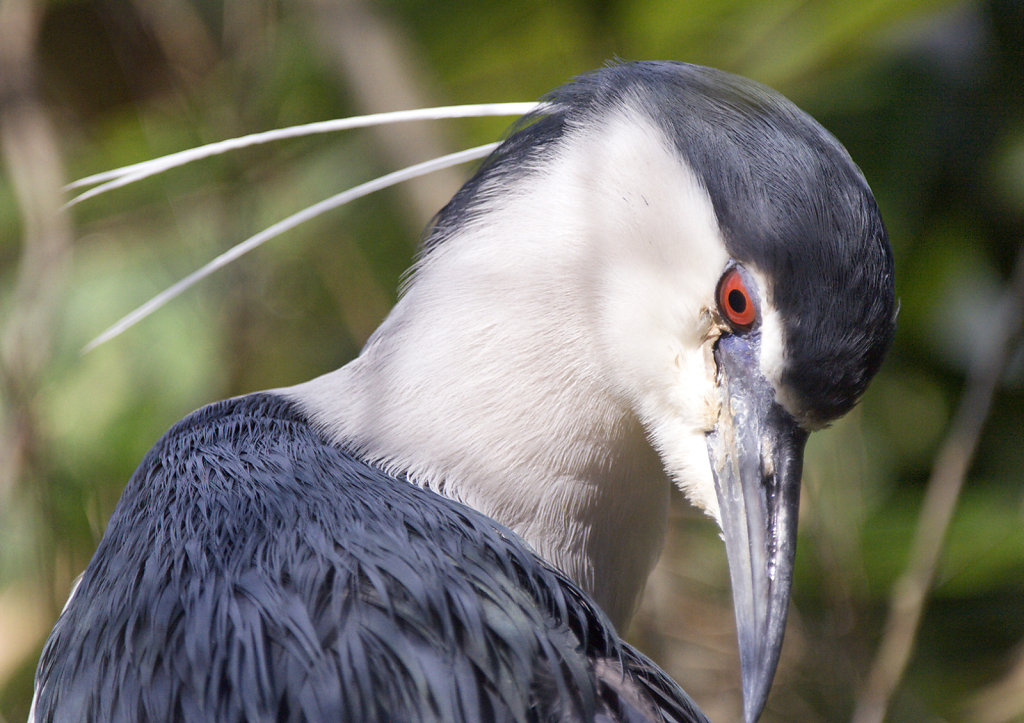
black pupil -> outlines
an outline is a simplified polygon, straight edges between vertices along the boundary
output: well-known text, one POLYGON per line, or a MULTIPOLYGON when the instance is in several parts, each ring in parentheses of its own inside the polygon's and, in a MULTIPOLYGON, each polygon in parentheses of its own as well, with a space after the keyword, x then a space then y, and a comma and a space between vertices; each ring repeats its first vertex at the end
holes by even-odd
POLYGON ((741 314, 746 310, 746 299, 743 293, 739 290, 733 289, 728 293, 728 303, 734 312, 741 314))

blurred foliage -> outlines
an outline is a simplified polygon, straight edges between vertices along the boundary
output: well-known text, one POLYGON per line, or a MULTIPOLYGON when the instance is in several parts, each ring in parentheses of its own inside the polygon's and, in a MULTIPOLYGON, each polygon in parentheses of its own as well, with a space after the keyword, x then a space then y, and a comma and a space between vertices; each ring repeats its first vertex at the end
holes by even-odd
MULTIPOLYGON (((367 111, 371 104, 354 91, 351 70, 388 95, 395 72, 411 77, 424 104, 528 100, 612 58, 671 58, 712 65, 769 83, 796 101, 842 139, 876 191, 893 240, 902 308, 896 346, 860 408, 809 443, 793 609, 778 678, 764 721, 848 719, 878 643, 891 584, 904 568, 930 466, 959 397, 968 362, 989 349, 994 313, 1024 230, 1024 2, 709 0, 581 0, 326 2, 307 0, 54 0, 37 3, 37 44, 22 85, 0 96, 0 124, 24 93, 44 108, 69 179, 229 136, 367 111), (401 52, 348 69, 332 52, 362 32, 365 19, 401 52)), ((329 194, 388 170, 388 139, 410 132, 397 126, 382 134, 355 133, 291 141, 209 160, 71 208, 74 239, 36 372, 26 374, 7 335, 0 398, 5 434, 0 484, 0 720, 25 720, 37 653, 78 572, 87 564, 126 479, 149 446, 171 423, 198 406, 225 396, 296 383, 348 361, 387 311, 431 212, 403 189, 385 192, 300 227, 203 283, 118 339, 82 357, 81 346, 118 317, 237 241, 329 194)), ((1012 686, 994 707, 983 694, 1011 674, 1024 633, 1024 384, 1024 356, 1018 348, 1000 390, 948 538, 909 670, 889 716, 892 721, 1024 719, 1024 692, 1012 686)), ((675 501, 671 536, 630 635, 681 682, 714 718, 738 719, 739 681, 724 553, 711 523, 675 501)), ((0 184, 0 330, 22 302, 14 291, 29 229, 8 151, 0 184)), ((423 157, 495 139, 505 120, 450 121, 423 157)))

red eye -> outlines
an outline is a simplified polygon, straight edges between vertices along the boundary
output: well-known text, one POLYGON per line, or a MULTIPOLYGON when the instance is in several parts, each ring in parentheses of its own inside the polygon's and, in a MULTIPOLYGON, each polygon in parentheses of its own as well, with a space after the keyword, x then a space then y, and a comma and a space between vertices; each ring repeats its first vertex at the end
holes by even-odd
POLYGON ((749 329, 753 324, 756 318, 756 309, 738 268, 732 268, 724 274, 718 285, 718 305, 721 313, 732 326, 739 330, 749 329))

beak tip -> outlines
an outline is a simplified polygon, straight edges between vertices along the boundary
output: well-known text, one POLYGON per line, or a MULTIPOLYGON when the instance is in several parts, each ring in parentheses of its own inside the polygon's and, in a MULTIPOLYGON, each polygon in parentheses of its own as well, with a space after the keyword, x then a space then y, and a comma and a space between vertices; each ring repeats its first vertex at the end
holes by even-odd
POLYGON ((781 653, 787 615, 792 573, 793 544, 780 545, 783 550, 775 561, 780 574, 756 593, 740 579, 734 586, 734 602, 737 612, 737 640, 740 653, 744 716, 745 723, 755 723, 765 707, 776 673, 781 653))
POLYGON ((755 723, 764 709, 774 676, 774 665, 765 666, 763 661, 750 672, 743 671, 743 697, 744 719, 745 723, 755 723))

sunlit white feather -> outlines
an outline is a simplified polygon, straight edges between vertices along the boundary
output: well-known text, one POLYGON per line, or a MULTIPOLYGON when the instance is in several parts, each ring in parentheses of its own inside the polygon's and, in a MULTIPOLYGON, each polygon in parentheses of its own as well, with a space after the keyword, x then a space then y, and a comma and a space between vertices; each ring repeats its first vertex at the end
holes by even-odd
POLYGON ((404 122, 472 117, 523 115, 536 109, 542 104, 535 102, 511 102, 507 103, 474 104, 425 108, 370 114, 304 124, 241 136, 195 147, 153 159, 94 174, 77 180, 68 185, 67 190, 100 184, 71 199, 66 205, 71 206, 103 193, 192 162, 244 148, 291 138, 404 122))
POLYGON ((618 625, 628 620, 661 547, 667 517, 669 478, 712 517, 719 514, 704 435, 715 419, 714 369, 709 350, 720 332, 713 309, 716 282, 728 259, 708 194, 660 131, 635 109, 624 108, 599 123, 569 130, 538 171, 488 197, 486 213, 473 213, 464 226, 424 256, 398 304, 355 361, 335 372, 282 392, 299 401, 329 434, 392 471, 470 505, 517 531, 541 554, 590 591, 618 625))

